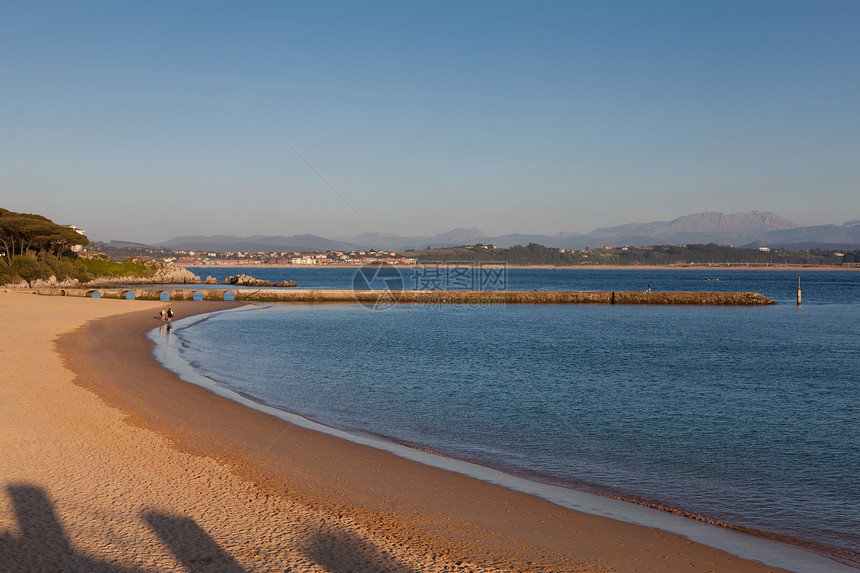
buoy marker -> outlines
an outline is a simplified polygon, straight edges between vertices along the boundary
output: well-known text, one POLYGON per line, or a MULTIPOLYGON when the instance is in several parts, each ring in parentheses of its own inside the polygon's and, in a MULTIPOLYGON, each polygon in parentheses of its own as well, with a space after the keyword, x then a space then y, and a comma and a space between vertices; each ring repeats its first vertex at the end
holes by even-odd
POLYGON ((801 280, 800 275, 798 275, 798 279, 797 298, 797 306, 801 306, 801 280))

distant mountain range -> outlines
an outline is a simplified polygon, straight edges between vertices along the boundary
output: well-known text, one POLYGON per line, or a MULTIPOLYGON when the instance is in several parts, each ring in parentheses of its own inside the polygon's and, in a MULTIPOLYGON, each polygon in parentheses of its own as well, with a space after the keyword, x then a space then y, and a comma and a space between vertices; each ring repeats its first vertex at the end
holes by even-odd
POLYGON ((355 244, 336 241, 313 235, 306 234, 289 236, 253 236, 244 238, 224 235, 202 236, 187 236, 177 237, 155 246, 179 250, 226 252, 292 251, 321 251, 334 250, 349 251, 358 248, 355 244))
POLYGON ((554 235, 513 234, 498 236, 490 236, 475 228, 460 228, 432 236, 404 236, 382 233, 368 233, 331 239, 312 235, 235 237, 222 235, 177 237, 156 246, 182 250, 230 252, 235 251, 307 251, 372 249, 401 251, 410 249, 439 248, 480 243, 506 248, 518 244, 538 243, 548 247, 571 249, 609 245, 648 246, 658 244, 680 244, 712 243, 742 247, 766 246, 791 249, 860 249, 860 220, 838 225, 802 226, 771 212, 750 211, 730 214, 709 212, 686 215, 670 221, 628 224, 612 227, 597 228, 587 234, 561 233, 554 235))

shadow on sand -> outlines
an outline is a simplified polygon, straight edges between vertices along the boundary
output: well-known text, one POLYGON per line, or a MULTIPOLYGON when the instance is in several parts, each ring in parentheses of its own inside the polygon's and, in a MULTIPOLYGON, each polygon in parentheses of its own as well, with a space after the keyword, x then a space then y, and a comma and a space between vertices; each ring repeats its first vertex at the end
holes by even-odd
MULTIPOLYGON (((44 490, 36 486, 16 484, 7 487, 20 533, 0 532, 0 569, 7 573, 64 572, 122 573, 138 573, 143 570, 121 566, 80 553, 72 545, 58 518, 50 500, 44 490)), ((242 573, 246 570, 228 554, 192 518, 171 516, 147 511, 142 518, 182 565, 184 571, 196 573, 211 572, 242 573)), ((337 530, 324 532, 319 531, 309 537, 301 550, 306 556, 331 573, 338 573, 385 570, 394 573, 417 573, 417 571, 402 564, 373 545, 349 532, 337 530)))
POLYGON ((336 530, 332 532, 318 532, 307 539, 304 552, 307 557, 331 573, 340 573, 383 570, 387 573, 418 573, 418 570, 405 565, 392 556, 380 551, 376 546, 350 532, 342 530, 336 530))
MULTIPOLYGON (((0 568, 11 573, 59 571, 106 573, 130 573, 139 571, 100 560, 82 554, 75 550, 58 519, 50 500, 42 488, 26 485, 12 485, 7 488, 20 532, 18 536, 7 533, 0 534, 0 568)), ((143 517, 157 535, 169 548, 185 570, 193 572, 216 571, 239 573, 245 571, 216 544, 214 540, 191 519, 166 516, 154 513, 148 513, 143 517)))

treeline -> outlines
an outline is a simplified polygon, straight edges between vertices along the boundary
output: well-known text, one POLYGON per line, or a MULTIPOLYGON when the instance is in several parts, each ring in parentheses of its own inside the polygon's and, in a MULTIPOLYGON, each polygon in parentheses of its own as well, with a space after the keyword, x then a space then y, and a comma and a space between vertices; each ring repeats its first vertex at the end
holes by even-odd
POLYGON ((105 256, 87 254, 84 258, 72 251, 73 247, 89 245, 89 240, 86 236, 69 227, 57 224, 42 215, 15 212, 0 208, 0 285, 24 281, 47 280, 54 276, 58 281, 75 280, 83 283, 104 276, 149 276, 156 271, 151 262, 133 259, 116 263, 105 256))
POLYGON ((3 257, 7 265, 11 265, 13 256, 25 255, 29 252, 38 253, 46 252, 59 256, 76 245, 87 245, 89 241, 86 236, 67 226, 59 225, 47 218, 40 215, 14 212, 0 208, 0 244, 3 257))
POLYGON ((843 262, 848 263, 860 263, 860 250, 856 250, 852 251, 849 251, 844 254, 843 262))
POLYGON ((68 278, 84 281, 94 278, 87 267, 76 260, 76 255, 70 251, 76 245, 84 246, 89 243, 88 238, 69 227, 57 224, 42 215, 15 212, 0 208, 0 284, 46 279, 53 275, 60 280, 68 278))
MULTIPOLYGON (((661 245, 646 247, 630 247, 606 249, 588 249, 573 251, 550 248, 534 243, 523 246, 517 245, 506 249, 488 248, 480 245, 418 251, 407 251, 402 255, 416 258, 419 263, 479 262, 496 262, 514 265, 538 265, 561 266, 586 265, 615 265, 624 266, 647 265, 710 264, 749 265, 807 265, 838 266, 844 259, 833 251, 815 249, 807 251, 768 250, 729 247, 713 244, 697 244, 681 246, 661 245)), ((845 254, 845 262, 856 260, 860 263, 860 251, 853 251, 845 254)))

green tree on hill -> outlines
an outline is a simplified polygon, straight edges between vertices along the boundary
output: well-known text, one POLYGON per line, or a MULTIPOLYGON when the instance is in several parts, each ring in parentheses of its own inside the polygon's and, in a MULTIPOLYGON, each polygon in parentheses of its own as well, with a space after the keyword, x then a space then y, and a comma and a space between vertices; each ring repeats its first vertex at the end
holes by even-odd
POLYGON ((0 208, 0 261, 0 284, 25 280, 46 279, 53 275, 59 279, 74 278, 81 280, 88 280, 92 277, 85 265, 74 257, 64 256, 74 245, 86 245, 90 242, 87 237, 68 227, 60 225, 41 215, 15 212, 0 208))
POLYGON ((71 251, 73 246, 90 244, 88 238, 72 228, 54 223, 49 219, 40 215, 14 212, 0 208, 0 285, 22 281, 31 282, 39 279, 46 280, 53 276, 59 281, 70 279, 86 282, 98 277, 117 277, 121 276, 150 277, 163 267, 164 263, 140 259, 128 259, 122 262, 116 262, 103 255, 89 253, 82 257, 71 251))
POLYGON ((0 244, 3 248, 3 257, 8 267, 13 265, 13 257, 24 255, 31 251, 38 253, 51 253, 58 257, 75 245, 87 245, 89 241, 87 237, 68 227, 54 223, 50 219, 36 214, 18 213, 0 208, 0 244))

